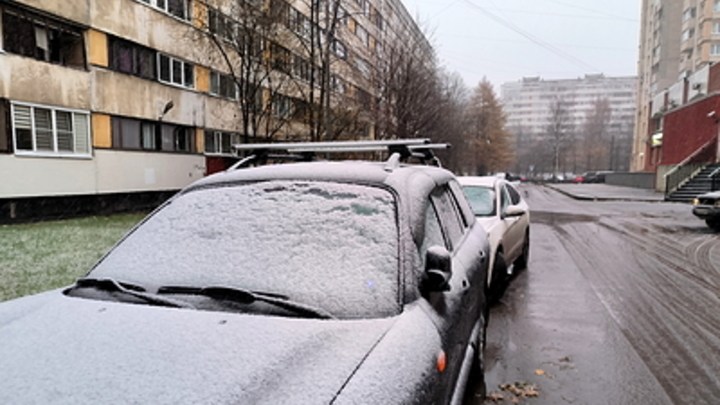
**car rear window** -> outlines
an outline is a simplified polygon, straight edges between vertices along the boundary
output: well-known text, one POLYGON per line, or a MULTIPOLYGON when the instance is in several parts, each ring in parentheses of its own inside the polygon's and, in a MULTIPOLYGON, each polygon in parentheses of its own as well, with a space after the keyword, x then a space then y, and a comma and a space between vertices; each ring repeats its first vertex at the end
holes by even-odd
POLYGON ((269 181, 257 183, 196 190, 180 196, 155 214, 125 239, 92 270, 89 277, 111 277, 117 280, 147 286, 227 286, 286 295, 294 300, 320 307, 340 318, 360 318, 389 316, 399 312, 398 238, 395 196, 385 189, 361 185, 324 182, 269 181))
POLYGON ((490 216, 495 215, 496 209, 494 189, 478 186, 463 186, 463 190, 471 206, 473 211, 476 216, 490 216))

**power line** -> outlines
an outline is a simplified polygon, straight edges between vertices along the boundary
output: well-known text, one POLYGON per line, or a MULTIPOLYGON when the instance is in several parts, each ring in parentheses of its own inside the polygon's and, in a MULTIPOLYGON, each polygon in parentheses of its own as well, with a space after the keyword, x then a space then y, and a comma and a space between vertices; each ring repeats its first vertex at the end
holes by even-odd
POLYGON ((523 30, 515 25, 496 15, 469 0, 464 0, 467 4, 473 7, 491 19, 500 24, 526 38, 537 45, 542 47, 579 67, 590 71, 591 72, 600 72, 601 70, 566 52, 565 52, 558 48, 523 30))
MULTIPOLYGON (((627 19, 629 18, 616 15, 603 11, 589 8, 580 6, 574 4, 566 3, 562 1, 554 0, 542 0, 544 1, 562 5, 569 7, 578 9, 604 15, 618 19, 630 20, 631 19, 627 19)), ((634 19, 631 20, 637 22, 640 20, 634 19)))

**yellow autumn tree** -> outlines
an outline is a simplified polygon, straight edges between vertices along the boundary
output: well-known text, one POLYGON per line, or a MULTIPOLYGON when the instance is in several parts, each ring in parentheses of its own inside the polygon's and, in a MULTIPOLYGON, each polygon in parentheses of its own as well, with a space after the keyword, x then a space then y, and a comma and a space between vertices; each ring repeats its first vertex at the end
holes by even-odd
POLYGON ((467 159, 471 166, 471 171, 475 174, 488 174, 508 170, 513 161, 514 156, 511 146, 512 134, 505 129, 507 119, 491 83, 485 77, 474 90, 466 111, 467 124, 466 141, 468 153, 467 159))

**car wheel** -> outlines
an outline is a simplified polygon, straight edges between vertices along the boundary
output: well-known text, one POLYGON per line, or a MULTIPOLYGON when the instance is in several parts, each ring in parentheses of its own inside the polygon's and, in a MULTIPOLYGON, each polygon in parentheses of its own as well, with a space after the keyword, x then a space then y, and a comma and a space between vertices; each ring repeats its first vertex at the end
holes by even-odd
POLYGON ((714 218, 710 219, 706 219, 706 222, 707 226, 716 231, 720 232, 720 219, 714 218))
POLYGON ((508 275, 507 273, 508 267, 505 261, 503 253, 499 251, 497 251, 494 258, 492 276, 488 294, 490 303, 495 303, 502 297, 508 275))
POLYGON ((515 260, 514 265, 514 270, 519 270, 526 269, 529 261, 530 246, 529 231, 530 230, 526 231, 526 232, 521 255, 515 260))

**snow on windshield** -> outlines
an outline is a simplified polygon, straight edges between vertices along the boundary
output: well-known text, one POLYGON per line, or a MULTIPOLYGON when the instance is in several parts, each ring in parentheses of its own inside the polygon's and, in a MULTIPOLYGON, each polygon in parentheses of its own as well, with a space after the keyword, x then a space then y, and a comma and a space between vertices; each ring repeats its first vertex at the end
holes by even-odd
POLYGON ((269 181, 258 183, 198 190, 181 196, 156 214, 127 238, 92 271, 89 277, 106 277, 147 286, 232 286, 251 290, 284 294, 295 300, 320 307, 339 317, 354 318, 388 316, 399 312, 398 293, 398 235, 395 217, 395 201, 391 192, 375 187, 324 182, 269 181))
POLYGON ((476 186, 463 186, 463 191, 471 205, 473 211, 476 216, 490 216, 495 215, 495 193, 491 188, 476 186))

